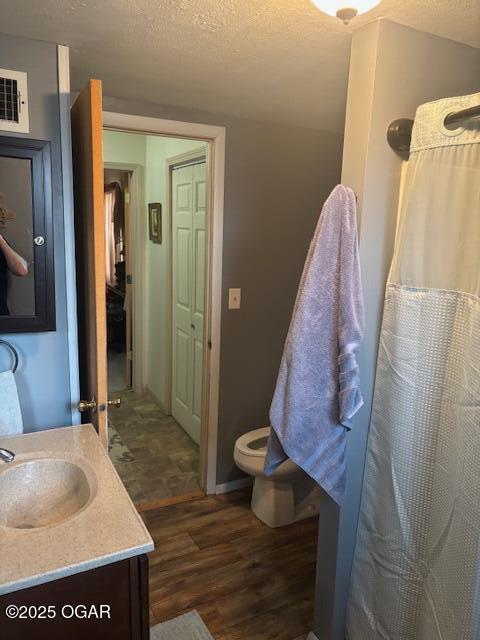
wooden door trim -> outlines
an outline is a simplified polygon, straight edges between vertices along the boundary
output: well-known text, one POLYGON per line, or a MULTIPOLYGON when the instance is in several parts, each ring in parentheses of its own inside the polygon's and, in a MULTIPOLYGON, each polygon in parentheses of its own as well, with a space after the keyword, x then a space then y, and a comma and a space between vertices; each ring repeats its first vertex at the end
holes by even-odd
POLYGON ((203 413, 206 419, 202 420, 200 456, 200 481, 202 489, 209 494, 215 494, 216 488, 220 357, 223 231, 225 159, 225 127, 110 112, 104 111, 104 128, 123 131, 183 138, 209 142, 207 153, 209 217, 207 251, 206 306, 207 347, 205 351, 204 372, 204 398, 203 413), (211 349, 207 348, 210 341, 211 349))
MULTIPOLYGON (((174 156, 166 158, 166 212, 169 222, 169 249, 167 283, 168 288, 167 295, 168 304, 167 313, 167 335, 169 336, 167 360, 168 379, 168 409, 167 413, 171 412, 173 404, 172 398, 173 390, 173 331, 173 232, 172 189, 172 173, 173 169, 182 167, 201 159, 207 162, 207 156, 208 144, 207 147, 201 147, 197 149, 174 156)), ((207 348, 208 334, 208 322, 205 316, 204 327, 204 352, 207 348)), ((208 214, 209 204, 207 201, 207 232, 210 224, 210 220, 208 214)), ((205 310, 208 306, 207 301, 207 292, 205 289, 205 310)), ((203 369, 204 383, 206 373, 205 362, 204 363, 203 369)), ((205 393, 203 399, 205 402, 205 393)))
MULTIPOLYGON (((93 206, 95 211, 104 211, 103 147, 103 138, 101 133, 99 141, 94 144, 95 131, 102 131, 102 88, 101 81, 95 80, 90 80, 90 89, 93 102, 100 106, 92 111, 92 141, 93 193, 94 199, 93 206)), ((106 309, 105 254, 105 223, 103 223, 102 233, 97 235, 94 252, 96 332, 98 336, 107 336, 106 309)), ((107 384, 107 362, 106 345, 99 348, 97 343, 96 365, 99 389, 104 387, 104 398, 97 398, 97 412, 103 413, 98 422, 99 436, 104 445, 108 449, 108 427, 107 423, 108 415, 107 409, 102 406, 103 402, 107 400, 108 395, 107 384)))

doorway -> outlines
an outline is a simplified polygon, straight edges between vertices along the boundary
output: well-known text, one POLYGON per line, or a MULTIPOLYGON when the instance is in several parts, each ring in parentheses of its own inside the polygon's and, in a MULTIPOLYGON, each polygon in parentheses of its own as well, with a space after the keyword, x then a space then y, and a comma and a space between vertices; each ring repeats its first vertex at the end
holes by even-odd
MULTIPOLYGON (((216 493, 216 482, 222 279, 223 208, 225 153, 225 128, 208 125, 106 112, 101 109, 102 98, 101 81, 91 79, 73 105, 71 112, 74 170, 78 332, 81 400, 77 403, 83 422, 91 422, 98 432, 103 445, 108 446, 108 417, 115 414, 116 397, 109 400, 107 386, 107 350, 105 274, 104 149, 103 133, 143 134, 153 138, 173 138, 177 140, 193 140, 206 147, 208 223, 205 235, 205 286, 203 370, 202 412, 199 453, 199 482, 201 490, 207 493, 216 493)), ((168 305, 161 304, 156 278, 147 277, 145 266, 139 258, 142 252, 134 251, 135 281, 132 307, 133 323, 133 391, 151 392, 147 378, 147 350, 151 362, 157 362, 145 340, 145 322, 137 311, 168 309, 168 305), (146 304, 146 284, 155 288, 152 304, 146 304)), ((153 244, 148 237, 147 204, 158 204, 157 199, 151 199, 148 180, 141 178, 141 170, 134 172, 132 180, 137 176, 137 193, 144 192, 139 208, 140 214, 131 219, 132 231, 151 249, 153 244)), ((148 413, 149 407, 135 407, 133 424, 140 411, 148 413)), ((152 384, 162 383, 162 376, 153 376, 152 384)), ((170 252, 163 252, 163 257, 168 256, 166 271, 170 262, 170 252)), ((163 410, 167 420, 172 415, 163 410)), ((159 171, 155 183, 159 182, 159 171)))
POLYGON ((105 234, 108 382, 111 409, 108 417, 110 457, 137 507, 143 509, 202 494, 201 462, 202 430, 206 394, 205 375, 207 360, 204 345, 209 343, 206 320, 209 223, 209 142, 196 139, 178 138, 106 129, 104 133, 105 234), (135 178, 143 174, 143 196, 135 178), (122 404, 114 408, 117 397, 122 404))
POLYGON ((125 391, 132 388, 132 297, 131 293, 132 273, 132 244, 130 234, 130 209, 132 172, 127 170, 111 168, 107 164, 104 169, 105 255, 107 338, 108 393, 125 391))

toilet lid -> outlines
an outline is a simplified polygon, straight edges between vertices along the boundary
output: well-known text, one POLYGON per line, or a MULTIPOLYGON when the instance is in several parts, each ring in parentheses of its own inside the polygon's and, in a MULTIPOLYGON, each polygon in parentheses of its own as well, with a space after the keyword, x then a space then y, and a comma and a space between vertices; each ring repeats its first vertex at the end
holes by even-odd
POLYGON ((265 457, 266 453, 268 437, 270 433, 270 427, 263 427, 251 431, 241 436, 236 442, 236 447, 238 451, 245 455, 256 457, 265 457))

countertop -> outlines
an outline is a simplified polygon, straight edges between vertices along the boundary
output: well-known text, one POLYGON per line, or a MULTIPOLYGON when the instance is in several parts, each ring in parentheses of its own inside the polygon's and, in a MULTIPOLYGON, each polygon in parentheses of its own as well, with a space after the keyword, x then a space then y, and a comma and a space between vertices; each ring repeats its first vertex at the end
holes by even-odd
POLYGON ((83 425, 49 430, 0 439, 0 447, 12 450, 17 455, 13 463, 0 462, 0 475, 11 467, 36 457, 61 459, 73 462, 88 470, 94 479, 94 489, 91 500, 82 510, 63 522, 33 529, 15 529, 0 525, 0 595, 23 589, 151 551, 154 547, 152 539, 117 474, 92 425, 83 425))

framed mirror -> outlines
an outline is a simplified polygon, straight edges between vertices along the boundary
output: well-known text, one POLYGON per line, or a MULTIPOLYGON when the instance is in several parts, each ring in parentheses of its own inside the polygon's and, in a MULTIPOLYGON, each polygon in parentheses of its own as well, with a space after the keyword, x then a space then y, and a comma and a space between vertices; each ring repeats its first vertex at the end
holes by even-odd
POLYGON ((53 331, 55 327, 54 265, 50 142, 6 136, 0 136, 0 333, 53 331))

